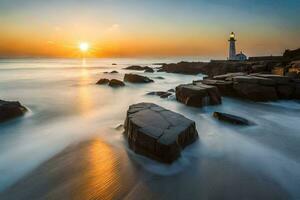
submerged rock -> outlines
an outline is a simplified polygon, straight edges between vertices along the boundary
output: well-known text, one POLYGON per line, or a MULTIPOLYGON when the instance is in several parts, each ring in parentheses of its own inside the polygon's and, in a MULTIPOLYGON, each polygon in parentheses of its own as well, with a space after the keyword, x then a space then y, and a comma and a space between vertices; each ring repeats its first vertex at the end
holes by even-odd
POLYGON ((225 113, 218 112, 214 112, 213 115, 215 118, 221 121, 223 121, 234 124, 243 125, 250 125, 250 123, 247 119, 237 116, 225 113))
POLYGON ((176 87, 176 97, 177 101, 178 101, 185 104, 189 106, 198 107, 202 107, 208 105, 214 105, 221 104, 222 100, 221 101, 221 96, 217 87, 213 86, 206 85, 201 83, 195 83, 193 84, 186 84, 180 85, 176 87))
POLYGON ((22 115, 28 110, 25 107, 20 104, 20 102, 14 101, 8 101, 0 100, 0 122, 2 122, 22 115))
POLYGON ((111 74, 120 73, 118 71, 114 70, 109 73, 111 74))
POLYGON ((109 83, 109 79, 103 78, 99 80, 96 84, 101 85, 108 84, 109 83))
POLYGON ((167 98, 171 95, 173 95, 171 93, 162 91, 159 91, 155 92, 150 92, 146 94, 149 95, 155 95, 160 97, 161 98, 167 98))
POLYGON ((116 79, 115 79, 113 79, 109 81, 109 86, 114 87, 122 87, 126 85, 121 81, 116 79))
POLYGON ((135 74, 125 74, 124 79, 125 82, 138 83, 149 83, 154 82, 153 80, 145 76, 143 76, 135 74))
POLYGON ((155 71, 151 68, 149 68, 144 71, 148 73, 153 73, 155 71))
POLYGON ((124 133, 128 141, 129 146, 134 152, 165 163, 171 163, 177 159, 180 155, 182 150, 188 145, 194 142, 199 137, 196 129, 195 122, 184 117, 184 116, 166 109, 157 105, 150 103, 138 103, 140 104, 131 105, 128 110, 126 120, 124 125, 125 129, 124 133))

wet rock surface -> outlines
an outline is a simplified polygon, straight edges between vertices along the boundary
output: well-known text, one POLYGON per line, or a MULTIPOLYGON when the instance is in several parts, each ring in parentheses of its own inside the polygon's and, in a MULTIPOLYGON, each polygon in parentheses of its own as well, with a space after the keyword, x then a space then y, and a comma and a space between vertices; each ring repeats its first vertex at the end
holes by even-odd
POLYGON ((151 68, 149 68, 144 71, 147 73, 154 73, 154 70, 151 68))
POLYGON ((17 101, 8 101, 0 100, 0 122, 3 122, 16 117, 21 116, 28 110, 17 101))
POLYGON ((250 125, 250 122, 246 119, 235 115, 224 113, 218 112, 214 112, 213 115, 213 117, 221 121, 222 121, 233 124, 242 125, 250 125))
POLYGON ((124 134, 128 141, 129 146, 134 152, 165 163, 171 163, 180 157, 181 150, 198 139, 198 134, 196 129, 195 122, 181 115, 154 104, 150 103, 138 103, 130 106, 127 112, 127 115, 125 123, 125 130, 124 134))
POLYGON ((198 107, 202 107, 208 105, 217 105, 222 103, 221 96, 217 87, 203 84, 201 83, 196 82, 196 83, 180 85, 176 87, 176 97, 177 101, 178 101, 185 104, 189 106, 198 107))
POLYGON ((143 76, 135 74, 125 74, 124 79, 125 82, 138 83, 149 83, 154 82, 153 80, 145 76, 143 76))

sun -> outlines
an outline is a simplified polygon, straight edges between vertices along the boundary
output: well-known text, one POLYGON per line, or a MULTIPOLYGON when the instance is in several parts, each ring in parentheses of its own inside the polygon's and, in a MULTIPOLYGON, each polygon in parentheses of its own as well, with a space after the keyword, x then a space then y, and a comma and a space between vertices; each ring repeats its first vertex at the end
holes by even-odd
POLYGON ((87 52, 88 51, 90 47, 89 43, 85 42, 81 42, 79 45, 79 47, 80 51, 85 52, 87 52))

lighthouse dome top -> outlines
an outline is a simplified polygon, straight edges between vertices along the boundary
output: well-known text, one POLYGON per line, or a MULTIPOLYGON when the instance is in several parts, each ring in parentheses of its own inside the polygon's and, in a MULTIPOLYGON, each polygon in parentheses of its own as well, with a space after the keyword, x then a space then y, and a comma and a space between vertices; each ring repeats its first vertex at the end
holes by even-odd
POLYGON ((235 38, 235 34, 236 33, 232 32, 231 31, 230 38, 234 38, 233 39, 235 38))

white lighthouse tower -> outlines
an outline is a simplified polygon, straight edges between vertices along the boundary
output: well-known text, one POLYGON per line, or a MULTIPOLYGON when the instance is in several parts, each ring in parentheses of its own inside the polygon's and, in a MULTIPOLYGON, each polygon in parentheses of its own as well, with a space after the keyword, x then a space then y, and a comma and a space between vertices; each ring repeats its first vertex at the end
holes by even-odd
POLYGON ((230 35, 230 39, 228 40, 229 42, 229 60, 236 60, 236 50, 235 43, 236 41, 234 32, 233 31, 230 35))

